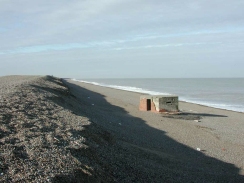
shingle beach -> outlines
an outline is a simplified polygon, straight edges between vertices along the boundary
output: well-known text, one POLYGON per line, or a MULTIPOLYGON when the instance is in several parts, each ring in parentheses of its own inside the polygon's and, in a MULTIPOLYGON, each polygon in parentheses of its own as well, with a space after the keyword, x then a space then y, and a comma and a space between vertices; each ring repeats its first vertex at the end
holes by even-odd
POLYGON ((222 110, 184 102, 180 102, 179 106, 181 113, 172 115, 159 113, 143 112, 138 110, 139 100, 141 94, 108 88, 79 82, 68 79, 62 79, 50 76, 5 76, 0 78, 0 182, 106 182, 229 182, 244 182, 244 113, 222 110))

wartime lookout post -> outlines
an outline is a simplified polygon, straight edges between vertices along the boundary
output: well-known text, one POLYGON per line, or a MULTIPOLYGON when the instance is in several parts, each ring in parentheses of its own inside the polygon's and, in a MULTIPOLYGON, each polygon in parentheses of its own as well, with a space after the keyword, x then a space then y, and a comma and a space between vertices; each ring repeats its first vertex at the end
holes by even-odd
POLYGON ((139 110, 144 111, 161 112, 177 112, 179 111, 178 106, 178 96, 166 95, 143 95, 140 97, 140 101, 139 110))

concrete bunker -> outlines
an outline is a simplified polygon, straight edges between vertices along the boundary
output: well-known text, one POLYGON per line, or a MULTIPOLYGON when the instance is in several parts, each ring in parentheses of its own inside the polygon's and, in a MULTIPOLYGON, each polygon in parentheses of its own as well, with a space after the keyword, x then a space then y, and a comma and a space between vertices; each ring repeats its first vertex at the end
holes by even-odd
POLYGON ((140 97, 140 101, 139 110, 144 111, 161 112, 178 112, 178 96, 168 95, 143 95, 141 96, 140 97))

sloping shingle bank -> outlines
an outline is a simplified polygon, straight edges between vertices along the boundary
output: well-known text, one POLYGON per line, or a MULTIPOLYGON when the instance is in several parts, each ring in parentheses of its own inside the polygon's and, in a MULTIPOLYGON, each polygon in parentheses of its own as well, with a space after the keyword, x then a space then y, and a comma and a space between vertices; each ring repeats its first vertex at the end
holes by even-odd
POLYGON ((0 109, 0 178, 0 182, 75 182, 98 181, 102 179, 106 181, 114 180, 106 174, 99 164, 99 159, 95 150, 99 145, 108 146, 110 142, 110 134, 102 129, 95 127, 95 124, 91 125, 89 119, 84 116, 80 115, 80 104, 58 78, 48 76, 33 79, 27 82, 20 82, 13 87, 10 83, 23 79, 18 77, 9 77, 7 82, 6 90, 12 90, 12 92, 1 92, 0 109))

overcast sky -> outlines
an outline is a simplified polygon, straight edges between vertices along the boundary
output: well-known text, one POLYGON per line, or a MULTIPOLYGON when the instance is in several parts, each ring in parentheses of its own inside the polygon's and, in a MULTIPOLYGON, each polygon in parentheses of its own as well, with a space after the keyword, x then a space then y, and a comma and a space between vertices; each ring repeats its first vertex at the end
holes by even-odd
POLYGON ((155 77, 167 78, 184 77, 244 77, 244 0, 238 0, 159 0, 42 0, 0 0, 0 75, 24 74, 41 75, 49 74, 61 77, 84 78, 144 77, 148 78, 155 77))

